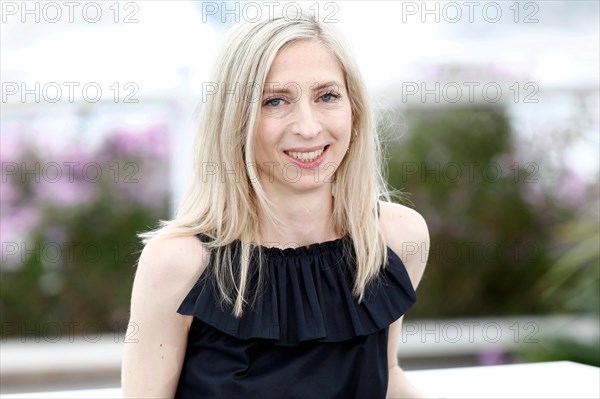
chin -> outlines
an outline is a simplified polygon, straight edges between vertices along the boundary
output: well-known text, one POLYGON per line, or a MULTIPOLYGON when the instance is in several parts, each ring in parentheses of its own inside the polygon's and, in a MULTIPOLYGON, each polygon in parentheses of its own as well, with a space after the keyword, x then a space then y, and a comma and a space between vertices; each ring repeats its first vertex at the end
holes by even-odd
POLYGON ((315 181, 315 176, 311 174, 303 175, 301 178, 288 181, 285 184, 297 193, 302 193, 319 191, 324 189, 331 190, 331 177, 327 178, 323 177, 319 177, 319 179, 315 181))

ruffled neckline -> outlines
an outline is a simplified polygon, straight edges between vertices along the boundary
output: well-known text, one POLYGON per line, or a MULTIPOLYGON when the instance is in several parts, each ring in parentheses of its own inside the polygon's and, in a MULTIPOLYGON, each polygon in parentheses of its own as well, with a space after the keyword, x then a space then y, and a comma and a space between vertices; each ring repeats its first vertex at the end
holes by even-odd
MULTIPOLYGON (((263 254, 270 255, 297 256, 307 256, 340 249, 344 247, 344 245, 350 245, 351 243, 350 235, 347 233, 341 237, 334 239, 316 243, 309 244, 304 246, 292 247, 283 247, 259 245, 255 245, 255 248, 261 250, 263 254)), ((196 236, 203 242, 210 242, 211 240, 207 235, 199 234, 196 236)), ((234 245, 239 245, 239 240, 235 241, 234 245)))
POLYGON ((266 255, 283 256, 308 256, 341 249, 345 245, 350 244, 350 236, 347 234, 339 238, 318 243, 314 243, 304 246, 282 248, 273 246, 274 247, 259 245, 255 246, 258 248, 266 255))
MULTIPOLYGON (((214 267, 214 257, 211 257, 208 267, 188 294, 178 309, 179 314, 194 316, 201 321, 225 333, 240 339, 260 339, 273 340, 275 345, 289 346, 310 340, 325 342, 339 342, 363 335, 370 335, 386 327, 405 313, 416 301, 416 296, 404 264, 394 252, 388 248, 388 263, 378 277, 367 286, 363 302, 359 305, 352 294, 352 286, 356 272, 350 236, 346 235, 336 239, 306 246, 286 248, 259 246, 265 256, 263 265, 265 273, 263 289, 253 308, 246 307, 242 318, 237 318, 231 314, 231 308, 222 308, 218 305, 217 292, 207 277, 209 269, 214 267)), ((257 286, 257 272, 250 279, 251 290, 257 286)), ((256 259, 251 257, 251 270, 257 270, 256 259)), ((198 235, 203 242, 210 241, 208 237, 198 235)))

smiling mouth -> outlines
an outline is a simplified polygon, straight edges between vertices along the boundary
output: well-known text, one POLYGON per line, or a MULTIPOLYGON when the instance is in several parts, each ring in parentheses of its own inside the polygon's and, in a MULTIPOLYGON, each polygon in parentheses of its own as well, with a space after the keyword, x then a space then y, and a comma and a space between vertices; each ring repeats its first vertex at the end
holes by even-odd
POLYGON ((307 152, 284 151, 285 154, 293 158, 302 162, 308 163, 312 162, 320 156, 321 156, 324 151, 330 146, 328 144, 322 148, 318 150, 307 152))

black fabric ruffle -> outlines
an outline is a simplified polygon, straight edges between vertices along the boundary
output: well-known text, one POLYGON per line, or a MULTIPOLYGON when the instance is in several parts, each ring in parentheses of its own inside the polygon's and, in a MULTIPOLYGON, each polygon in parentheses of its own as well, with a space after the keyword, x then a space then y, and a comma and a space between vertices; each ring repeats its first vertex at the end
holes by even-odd
MULTIPOLYGON (((266 275, 263 280, 263 288, 253 308, 246 307, 242 318, 237 318, 231 314, 231 308, 220 308, 217 301, 217 293, 208 278, 210 268, 214 267, 214 256, 203 274, 179 307, 178 313, 194 316, 203 322, 225 333, 240 339, 261 339, 274 340, 275 345, 290 346, 313 339, 322 342, 340 342, 359 336, 370 335, 386 327, 405 313, 416 301, 416 295, 403 262, 392 250, 388 248, 388 264, 379 277, 368 285, 363 302, 359 305, 352 295, 352 287, 355 271, 352 259, 351 239, 346 236, 339 239, 303 247, 285 249, 261 247, 265 259, 263 266, 266 275)), ((251 293, 256 289, 258 280, 257 273, 251 276, 250 285, 251 293)), ((236 264, 238 245, 233 245, 234 265, 236 264)), ((204 236, 199 239, 206 241, 204 236)))

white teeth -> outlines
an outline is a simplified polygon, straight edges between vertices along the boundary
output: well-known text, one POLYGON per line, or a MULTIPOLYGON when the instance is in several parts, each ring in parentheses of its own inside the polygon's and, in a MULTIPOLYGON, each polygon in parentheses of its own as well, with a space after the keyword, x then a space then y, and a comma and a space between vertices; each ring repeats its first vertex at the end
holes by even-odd
POLYGON ((310 152, 286 152, 288 155, 303 162, 312 162, 322 154, 324 150, 324 148, 319 150, 310 152))

